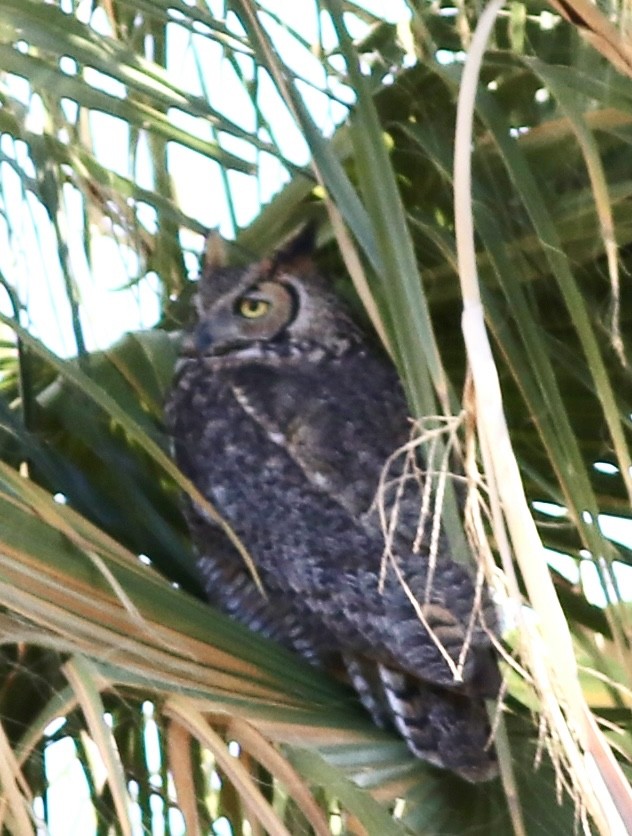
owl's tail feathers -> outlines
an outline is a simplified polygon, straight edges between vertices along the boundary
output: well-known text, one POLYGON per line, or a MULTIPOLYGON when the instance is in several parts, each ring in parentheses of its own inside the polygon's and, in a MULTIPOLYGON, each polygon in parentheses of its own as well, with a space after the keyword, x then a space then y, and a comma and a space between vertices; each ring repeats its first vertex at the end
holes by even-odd
POLYGON ((378 725, 385 727, 394 726, 404 739, 412 753, 424 761, 456 773, 469 782, 476 783, 493 779, 499 770, 491 739, 491 730, 483 699, 431 685, 382 665, 371 665, 357 659, 345 659, 350 678, 363 704, 378 725))
POLYGON ((435 765, 451 770, 470 782, 486 781, 496 776, 498 770, 497 763, 491 740, 491 729, 483 700, 479 697, 473 697, 426 684, 405 674, 380 666, 380 673, 385 695, 394 723, 410 749, 416 756, 435 765))

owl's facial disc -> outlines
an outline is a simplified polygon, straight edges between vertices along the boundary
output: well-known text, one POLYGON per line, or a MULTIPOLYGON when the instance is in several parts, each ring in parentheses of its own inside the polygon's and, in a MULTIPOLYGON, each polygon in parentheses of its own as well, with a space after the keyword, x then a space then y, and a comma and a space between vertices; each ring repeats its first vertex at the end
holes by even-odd
POLYGON ((297 309, 297 299, 293 288, 275 281, 263 281, 236 295, 232 294, 214 308, 207 316, 202 318, 196 330, 195 339, 197 352, 216 355, 236 351, 253 343, 274 340, 279 337, 295 318, 297 309))

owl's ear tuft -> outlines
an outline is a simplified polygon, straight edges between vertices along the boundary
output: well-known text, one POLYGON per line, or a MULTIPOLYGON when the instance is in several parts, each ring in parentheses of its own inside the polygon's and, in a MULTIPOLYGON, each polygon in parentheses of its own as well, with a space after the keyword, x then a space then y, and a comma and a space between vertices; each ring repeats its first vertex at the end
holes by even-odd
POLYGON ((202 263, 202 272, 205 274, 221 268, 225 266, 227 262, 227 255, 224 241, 217 230, 212 230, 207 234, 202 263))
POLYGON ((276 252, 273 258, 273 270, 304 268, 311 265, 316 244, 317 223, 312 220, 307 223, 276 252))

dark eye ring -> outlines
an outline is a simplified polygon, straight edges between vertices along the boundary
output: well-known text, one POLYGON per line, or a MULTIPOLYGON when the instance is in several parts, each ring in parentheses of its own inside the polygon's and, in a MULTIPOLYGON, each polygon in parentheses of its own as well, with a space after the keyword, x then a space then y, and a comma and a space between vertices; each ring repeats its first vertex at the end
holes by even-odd
POLYGON ((238 300, 237 309, 239 315, 249 319, 259 318, 265 315, 270 309, 270 302, 265 300, 246 296, 238 300))

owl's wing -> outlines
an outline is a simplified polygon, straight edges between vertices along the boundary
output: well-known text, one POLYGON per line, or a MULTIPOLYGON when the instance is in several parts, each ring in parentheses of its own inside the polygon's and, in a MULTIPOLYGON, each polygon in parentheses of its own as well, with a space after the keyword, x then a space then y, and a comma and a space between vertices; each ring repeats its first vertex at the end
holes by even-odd
POLYGON ((394 369, 380 359, 364 353, 343 360, 283 367, 280 373, 273 367, 257 365, 244 366, 231 372, 231 383, 235 397, 242 407, 273 441, 283 448, 303 473, 310 484, 340 504, 357 518, 368 510, 374 500, 382 467, 389 456, 408 440, 410 427, 404 394, 394 369))
POLYGON ((500 676, 490 637, 497 629, 495 612, 487 594, 477 601, 473 579, 464 566, 446 559, 437 570, 432 589, 426 594, 427 569, 417 554, 412 561, 407 554, 401 556, 402 579, 389 570, 382 585, 378 566, 354 566, 352 571, 338 571, 336 566, 328 567, 317 561, 312 565, 304 563, 298 592, 304 605, 337 639, 344 650, 427 682, 471 696, 496 697, 500 686, 500 676))
MULTIPOLYGON (((412 597, 422 604, 421 618, 403 585, 390 571, 387 585, 380 585, 381 530, 375 524, 366 525, 367 512, 373 502, 381 470, 387 457, 408 439, 405 403, 393 371, 363 355, 355 365, 346 358, 344 369, 323 366, 275 369, 271 367, 245 366, 231 371, 231 387, 240 406, 299 467, 310 485, 340 506, 349 522, 345 529, 345 545, 336 555, 324 555, 317 541, 312 544, 309 530, 299 533, 305 557, 295 563, 284 564, 282 582, 340 643, 342 648, 435 683, 458 689, 453 670, 459 666, 466 692, 492 694, 498 689, 497 669, 491 655, 488 636, 479 621, 469 626, 476 596, 474 581, 467 570, 444 554, 428 595, 428 565, 422 556, 403 551, 400 555, 403 578, 412 597)), ((486 595, 481 596, 487 627, 493 632, 496 626, 493 608, 486 595)), ((271 550, 270 572, 274 572, 275 551, 271 550)))

